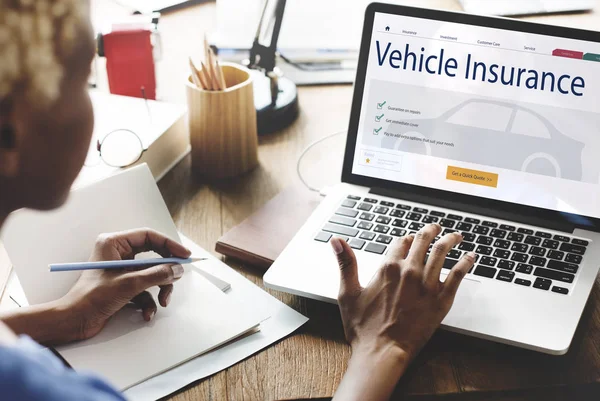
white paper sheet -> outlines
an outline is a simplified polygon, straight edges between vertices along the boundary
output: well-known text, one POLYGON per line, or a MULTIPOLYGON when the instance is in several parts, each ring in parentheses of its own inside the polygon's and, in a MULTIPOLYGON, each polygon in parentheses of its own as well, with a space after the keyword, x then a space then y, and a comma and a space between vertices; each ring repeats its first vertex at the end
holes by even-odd
POLYGON ((180 233, 184 245, 191 249, 194 255, 211 258, 208 264, 203 265, 204 269, 213 275, 231 283, 231 289, 227 292, 228 296, 250 303, 253 308, 263 311, 272 317, 260 324, 260 331, 221 348, 187 362, 158 376, 154 377, 127 390, 124 395, 133 401, 155 400, 168 395, 198 380, 205 378, 231 366, 269 346, 284 337, 292 333, 309 320, 307 318, 273 297, 261 289, 180 233))

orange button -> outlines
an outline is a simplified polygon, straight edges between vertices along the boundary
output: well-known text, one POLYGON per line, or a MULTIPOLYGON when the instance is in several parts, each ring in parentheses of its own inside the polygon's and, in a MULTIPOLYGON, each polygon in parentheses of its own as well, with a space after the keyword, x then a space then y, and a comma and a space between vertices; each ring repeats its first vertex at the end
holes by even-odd
POLYGON ((450 180, 457 181, 496 188, 498 183, 498 174, 475 170, 468 169, 457 167, 452 166, 448 166, 447 171, 446 179, 450 180))

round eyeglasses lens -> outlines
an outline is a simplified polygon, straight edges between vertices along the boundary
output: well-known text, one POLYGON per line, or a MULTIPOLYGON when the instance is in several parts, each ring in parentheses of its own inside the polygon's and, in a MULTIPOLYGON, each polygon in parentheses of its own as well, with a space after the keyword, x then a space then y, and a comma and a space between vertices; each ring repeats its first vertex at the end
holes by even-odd
POLYGON ((143 152, 143 146, 141 140, 134 132, 127 130, 116 130, 107 135, 102 142, 101 147, 101 156, 103 161, 108 165, 114 167, 126 167, 131 165, 139 160, 143 152))

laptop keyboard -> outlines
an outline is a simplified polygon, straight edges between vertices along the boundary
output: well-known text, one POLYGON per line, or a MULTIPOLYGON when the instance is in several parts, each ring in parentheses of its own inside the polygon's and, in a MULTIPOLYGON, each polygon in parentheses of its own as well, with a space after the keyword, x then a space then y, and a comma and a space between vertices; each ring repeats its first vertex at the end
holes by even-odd
POLYGON ((441 235, 459 231, 463 237, 463 242, 449 252, 443 267, 450 270, 466 252, 473 251, 477 254, 477 261, 469 273, 481 277, 566 295, 574 281, 589 241, 534 229, 451 213, 366 197, 349 195, 314 237, 315 241, 328 242, 333 236, 343 238, 354 250, 383 255, 394 238, 410 234, 414 234, 426 224, 437 223, 443 228, 441 235))

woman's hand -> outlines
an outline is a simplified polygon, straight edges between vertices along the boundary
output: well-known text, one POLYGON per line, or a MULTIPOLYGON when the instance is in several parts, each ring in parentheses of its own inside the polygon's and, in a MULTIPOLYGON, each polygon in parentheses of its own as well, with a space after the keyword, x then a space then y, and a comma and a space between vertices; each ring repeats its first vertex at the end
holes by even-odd
MULTIPOLYGON (((78 339, 87 339, 97 334, 112 316, 131 301, 141 310, 145 320, 150 321, 157 311, 157 304, 147 289, 156 286, 160 287, 158 301, 162 307, 168 307, 173 291, 173 283, 183 276, 184 270, 181 265, 159 265, 141 270, 122 271, 112 270, 94 270, 84 271, 79 279, 62 301, 78 321, 78 339)), ((187 248, 157 232, 149 229, 142 229, 102 235, 98 238, 89 261, 99 261, 133 259, 137 253, 153 251, 164 257, 173 257, 188 258, 191 253, 187 248)))
POLYGON ((356 258, 350 246, 343 241, 333 238, 331 243, 338 260, 341 274, 340 289, 338 299, 346 337, 352 347, 353 354, 345 377, 336 395, 340 399, 361 399, 380 400, 387 399, 409 363, 431 337, 451 308, 455 295, 464 276, 474 264, 475 253, 467 253, 450 271, 444 283, 440 282, 440 275, 445 258, 451 249, 462 241, 460 233, 447 234, 433 245, 429 259, 425 261, 430 244, 441 231, 440 225, 427 225, 414 236, 408 236, 398 239, 390 246, 384 263, 366 288, 359 284, 356 258))

